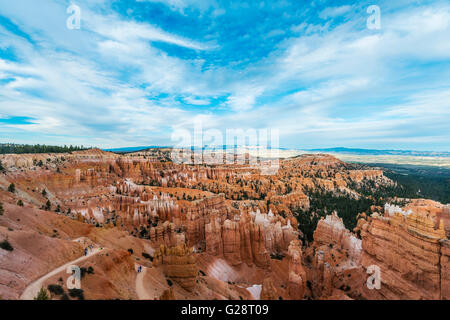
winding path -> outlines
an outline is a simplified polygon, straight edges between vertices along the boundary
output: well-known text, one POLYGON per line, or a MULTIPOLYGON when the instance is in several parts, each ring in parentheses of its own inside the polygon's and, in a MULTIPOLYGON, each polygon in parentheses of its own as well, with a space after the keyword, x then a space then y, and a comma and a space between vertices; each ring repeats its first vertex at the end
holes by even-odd
MULTIPOLYGON (((45 281, 61 272, 65 272, 69 266, 77 264, 107 249, 97 247, 90 250, 86 256, 82 256, 59 267, 53 270, 34 281, 27 286, 23 292, 20 297, 21 300, 33 300, 37 295, 41 288, 42 288, 45 281)), ((139 300, 152 300, 153 298, 149 295, 144 286, 144 279, 147 272, 147 267, 142 266, 142 271, 136 275, 136 279, 135 284, 136 292, 139 300)), ((80 242, 86 238, 82 237, 80 238, 71 240, 75 242, 80 242)), ((140 264, 135 264, 136 272, 139 265, 140 264)))
POLYGON ((21 300, 33 300, 37 295, 46 280, 57 274, 66 270, 70 266, 76 264, 85 260, 92 256, 98 254, 99 252, 106 251, 99 248, 94 248, 86 255, 65 264, 55 269, 41 277, 27 286, 20 297, 21 300))
MULTIPOLYGON (((145 266, 142 266, 142 270, 139 274, 137 272, 135 288, 136 286, 136 292, 139 300, 153 300, 153 298, 149 295, 145 289, 144 284, 144 280, 147 269, 145 266)), ((136 268, 140 265, 135 264, 136 268)))

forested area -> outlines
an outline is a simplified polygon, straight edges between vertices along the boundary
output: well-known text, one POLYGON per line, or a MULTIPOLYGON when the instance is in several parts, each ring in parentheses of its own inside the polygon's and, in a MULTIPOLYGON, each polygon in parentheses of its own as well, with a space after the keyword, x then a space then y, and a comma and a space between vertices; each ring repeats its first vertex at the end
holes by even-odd
POLYGON ((34 145, 24 144, 16 144, 2 143, 0 146, 0 154, 14 154, 37 153, 68 153, 68 152, 85 150, 89 148, 82 146, 72 146, 74 145, 66 146, 68 145, 62 146, 58 146, 42 145, 38 144, 34 145))
POLYGON ((362 185, 350 184, 347 186, 357 192, 362 196, 358 199, 354 199, 346 195, 338 195, 320 190, 308 190, 307 194, 310 199, 310 209, 306 211, 299 210, 295 212, 296 217, 299 223, 299 227, 308 241, 312 241, 314 232, 320 219, 330 214, 335 210, 342 219, 347 229, 351 231, 356 226, 358 213, 364 212, 369 215, 372 213, 370 209, 371 205, 383 206, 386 202, 404 205, 405 201, 396 200, 394 203, 393 198, 404 198, 408 199, 421 198, 431 199, 445 204, 450 203, 450 170, 444 168, 386 165, 383 169, 385 175, 392 180, 396 182, 396 185, 384 186, 376 186, 374 181, 366 180, 362 185))
POLYGON ((352 230, 356 225, 357 221, 356 217, 358 213, 366 212, 367 214, 371 214, 370 207, 376 204, 380 204, 380 202, 370 197, 366 197, 364 196, 359 199, 354 199, 343 195, 337 196, 330 192, 315 191, 308 194, 310 201, 310 207, 308 211, 299 210, 294 213, 299 223, 299 228, 309 242, 313 240, 313 234, 317 226, 318 221, 323 217, 330 214, 334 211, 338 211, 338 216, 343 219, 343 223, 347 229, 352 230))

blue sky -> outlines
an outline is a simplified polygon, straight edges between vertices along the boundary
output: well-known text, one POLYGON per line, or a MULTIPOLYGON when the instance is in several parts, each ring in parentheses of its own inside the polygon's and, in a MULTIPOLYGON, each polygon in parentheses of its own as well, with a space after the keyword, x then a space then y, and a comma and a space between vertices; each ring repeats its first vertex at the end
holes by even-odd
POLYGON ((290 1, 137 0, 121 1, 5 0, 0 2, 0 142, 94 145, 105 148, 148 145, 174 145, 170 134, 175 130, 192 128, 196 119, 201 120, 204 129, 279 129, 280 145, 284 147, 315 148, 339 146, 364 148, 450 151, 450 3, 446 1, 342 1, 338 0, 290 1), (81 28, 72 30, 66 27, 67 9, 72 2, 81 8, 81 28), (381 14, 381 29, 367 29, 367 7, 378 4, 381 14))

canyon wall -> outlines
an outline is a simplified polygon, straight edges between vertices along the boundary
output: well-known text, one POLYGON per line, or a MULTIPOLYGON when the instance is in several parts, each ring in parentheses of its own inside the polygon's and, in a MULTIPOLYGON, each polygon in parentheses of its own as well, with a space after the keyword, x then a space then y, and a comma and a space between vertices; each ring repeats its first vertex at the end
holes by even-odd
POLYGON ((347 230, 335 213, 320 221, 314 234, 314 244, 307 250, 308 260, 308 277, 312 284, 312 293, 314 298, 326 298, 333 297, 339 299, 351 298, 356 299, 411 299, 415 300, 428 299, 449 299, 449 241, 446 235, 446 210, 441 204, 427 200, 414 200, 402 207, 386 205, 384 213, 375 213, 370 217, 361 218, 355 230, 361 235, 361 240, 347 230), (377 289, 375 278, 378 271, 380 276, 380 287, 377 289))
POLYGON ((360 223, 363 250, 361 263, 365 270, 372 265, 378 266, 381 271, 381 289, 370 292, 368 298, 397 299, 449 299, 448 281, 449 277, 448 271, 449 267, 448 242, 446 235, 444 222, 448 219, 438 219, 437 213, 443 214, 442 208, 436 203, 430 202, 416 201, 404 208, 404 212, 397 212, 393 213, 387 212, 383 215, 375 214, 368 221, 360 223))

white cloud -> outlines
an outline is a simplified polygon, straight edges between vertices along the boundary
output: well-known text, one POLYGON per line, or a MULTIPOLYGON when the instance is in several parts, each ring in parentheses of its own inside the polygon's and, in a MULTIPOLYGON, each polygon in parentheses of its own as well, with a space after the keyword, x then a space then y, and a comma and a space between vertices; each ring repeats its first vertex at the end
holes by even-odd
POLYGON ((343 5, 345 6, 333 7, 329 7, 323 10, 319 13, 319 17, 322 19, 335 18, 333 17, 341 16, 348 12, 352 9, 352 6, 348 5, 343 5))
POLYGON ((186 103, 194 105, 205 106, 210 104, 210 100, 208 99, 200 99, 195 97, 187 96, 189 97, 184 97, 183 99, 186 103))
POLYGON ((161 3, 166 5, 172 10, 180 12, 182 14, 184 14, 187 8, 194 8, 199 10, 203 12, 211 7, 217 8, 214 14, 222 14, 220 9, 217 4, 214 0, 135 0, 138 2, 142 2, 161 3))
POLYGON ((227 99, 227 103, 233 110, 238 111, 243 111, 251 109, 254 107, 257 97, 264 91, 263 87, 249 86, 245 86, 238 89, 227 99))
POLYGON ((205 50, 209 48, 208 46, 173 35, 163 31, 158 28, 147 24, 127 21, 121 21, 114 17, 97 17, 96 22, 92 27, 95 32, 102 36, 106 37, 110 41, 114 40, 119 43, 126 44, 144 40, 153 41, 160 41, 196 50, 205 50))

